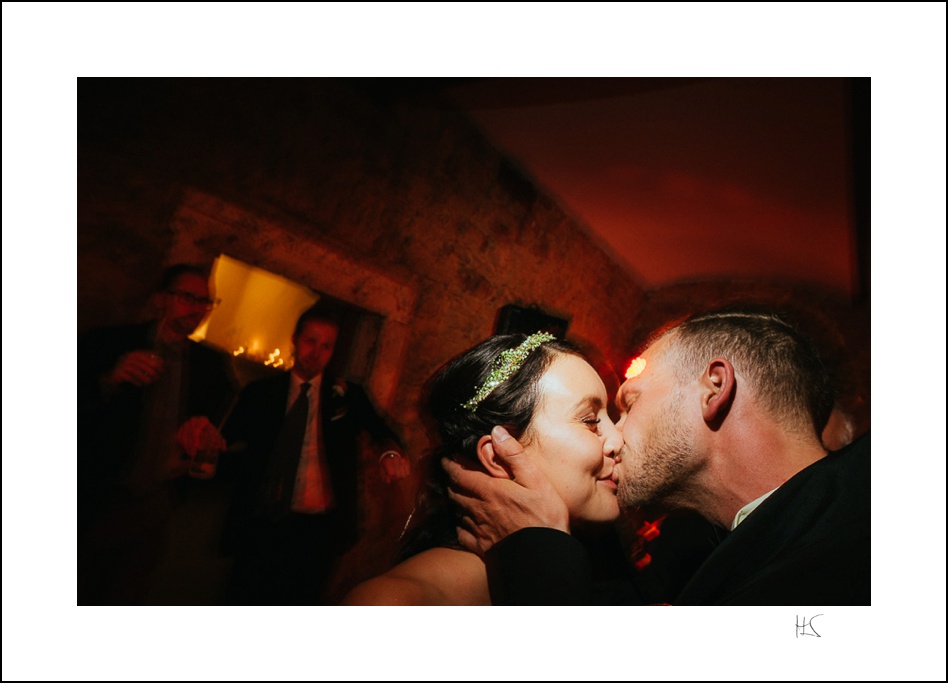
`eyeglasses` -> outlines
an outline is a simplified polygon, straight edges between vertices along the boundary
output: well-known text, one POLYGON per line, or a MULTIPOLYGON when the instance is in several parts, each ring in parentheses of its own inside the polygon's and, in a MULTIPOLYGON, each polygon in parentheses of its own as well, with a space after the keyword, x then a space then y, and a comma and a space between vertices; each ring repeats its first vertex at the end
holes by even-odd
POLYGON ((177 297, 188 305, 195 307, 202 307, 207 310, 211 310, 221 303, 220 299, 207 298, 203 297, 199 297, 187 292, 176 290, 169 290, 168 293, 177 297))

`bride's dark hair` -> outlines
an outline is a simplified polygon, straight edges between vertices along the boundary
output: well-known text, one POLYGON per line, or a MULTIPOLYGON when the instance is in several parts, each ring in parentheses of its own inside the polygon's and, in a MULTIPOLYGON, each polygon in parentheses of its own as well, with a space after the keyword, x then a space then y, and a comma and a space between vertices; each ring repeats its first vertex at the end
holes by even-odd
POLYGON ((399 561, 433 547, 447 547, 461 549, 456 533, 457 519, 447 495, 447 476, 441 464, 441 458, 463 458, 477 464, 476 448, 480 437, 489 434, 495 425, 503 425, 511 435, 523 443, 530 437, 528 431, 539 402, 538 380, 558 355, 569 354, 585 358, 579 348, 568 342, 557 340, 545 342, 529 352, 517 371, 501 383, 472 410, 464 406, 487 380, 497 360, 504 351, 516 348, 527 339, 527 334, 493 336, 448 361, 427 382, 423 412, 433 424, 438 444, 422 461, 423 474, 412 515, 402 536, 399 561))

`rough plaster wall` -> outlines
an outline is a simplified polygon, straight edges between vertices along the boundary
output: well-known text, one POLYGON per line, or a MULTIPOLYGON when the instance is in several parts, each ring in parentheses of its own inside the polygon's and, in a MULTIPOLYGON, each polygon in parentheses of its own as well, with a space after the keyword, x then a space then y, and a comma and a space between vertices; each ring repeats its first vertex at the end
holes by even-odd
POLYGON ((421 384, 442 362, 491 333, 498 308, 508 303, 536 306, 571 319, 570 335, 595 342, 604 357, 619 363, 643 296, 639 288, 591 239, 585 229, 539 193, 461 117, 433 102, 407 103, 379 99, 339 80, 298 82, 158 82, 150 89, 137 82, 121 96, 108 84, 94 82, 79 103, 87 107, 80 118, 79 329, 127 318, 139 308, 172 243, 169 219, 186 188, 193 187, 273 220, 304 238, 327 244, 418 288, 419 296, 397 400, 387 407, 417 454, 428 446, 415 414, 421 384), (607 315, 606 302, 617 303, 633 315, 613 318, 607 315), (117 114, 112 107, 119 98, 126 102, 117 114))
MULTIPOLYGON (((310 240, 411 287, 417 294, 403 370, 387 409, 416 457, 430 445, 415 412, 422 383, 441 362, 491 334, 498 309, 506 304, 533 305, 570 320, 569 337, 594 344, 603 365, 622 373, 632 347, 650 329, 671 317, 744 298, 768 301, 812 315, 834 357, 846 361, 851 393, 861 399, 860 429, 868 428, 869 310, 779 283, 688 283, 645 294, 578 223, 524 179, 466 120, 434 102, 396 100, 341 80, 282 81, 278 80, 139 80, 127 84, 82 78, 79 86, 78 331, 144 316, 148 290, 171 255, 173 216, 193 188, 274 223, 297 239, 310 240)), ((341 590, 384 569, 401 524, 381 498, 368 512, 371 535, 343 568, 341 590)), ((232 239, 236 257, 252 262, 238 226, 232 239)), ((393 507, 405 506, 411 491, 403 486, 393 507)), ((309 265, 300 262, 287 270, 301 274, 309 265)), ((367 485, 381 497, 390 494, 370 481, 367 485)), ((286 241, 286 233, 272 235, 274 242, 286 241)))

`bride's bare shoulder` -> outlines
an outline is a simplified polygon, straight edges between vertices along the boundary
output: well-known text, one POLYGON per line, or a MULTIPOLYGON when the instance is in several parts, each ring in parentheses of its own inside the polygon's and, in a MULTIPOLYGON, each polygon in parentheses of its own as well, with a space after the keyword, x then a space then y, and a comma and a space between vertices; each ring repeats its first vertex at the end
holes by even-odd
POLYGON ((477 560, 476 556, 460 551, 441 548, 435 548, 408 559, 382 575, 368 580, 356 586, 342 601, 340 605, 437 605, 456 604, 459 596, 451 595, 457 587, 458 576, 451 570, 461 563, 466 563, 473 559, 477 560))
POLYGON ((405 577, 396 577, 385 575, 381 575, 360 584, 350 591, 340 604, 347 605, 381 606, 386 605, 410 605, 427 604, 423 601, 426 593, 424 583, 405 577))

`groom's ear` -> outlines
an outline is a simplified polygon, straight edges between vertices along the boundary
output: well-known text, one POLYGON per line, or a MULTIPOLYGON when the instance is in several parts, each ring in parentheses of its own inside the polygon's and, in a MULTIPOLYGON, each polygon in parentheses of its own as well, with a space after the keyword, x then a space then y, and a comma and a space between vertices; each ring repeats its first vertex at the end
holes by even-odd
POLYGON ((706 423, 710 425, 715 429, 719 429, 727 416, 735 398, 737 382, 733 365, 725 358, 719 357, 713 359, 706 368, 700 379, 700 388, 702 415, 706 423))
POLYGON ((512 479, 511 473, 506 468, 500 459, 496 457, 493 447, 490 435, 485 435, 480 438, 477 445, 477 456, 479 461, 486 471, 493 477, 505 479, 512 479))

